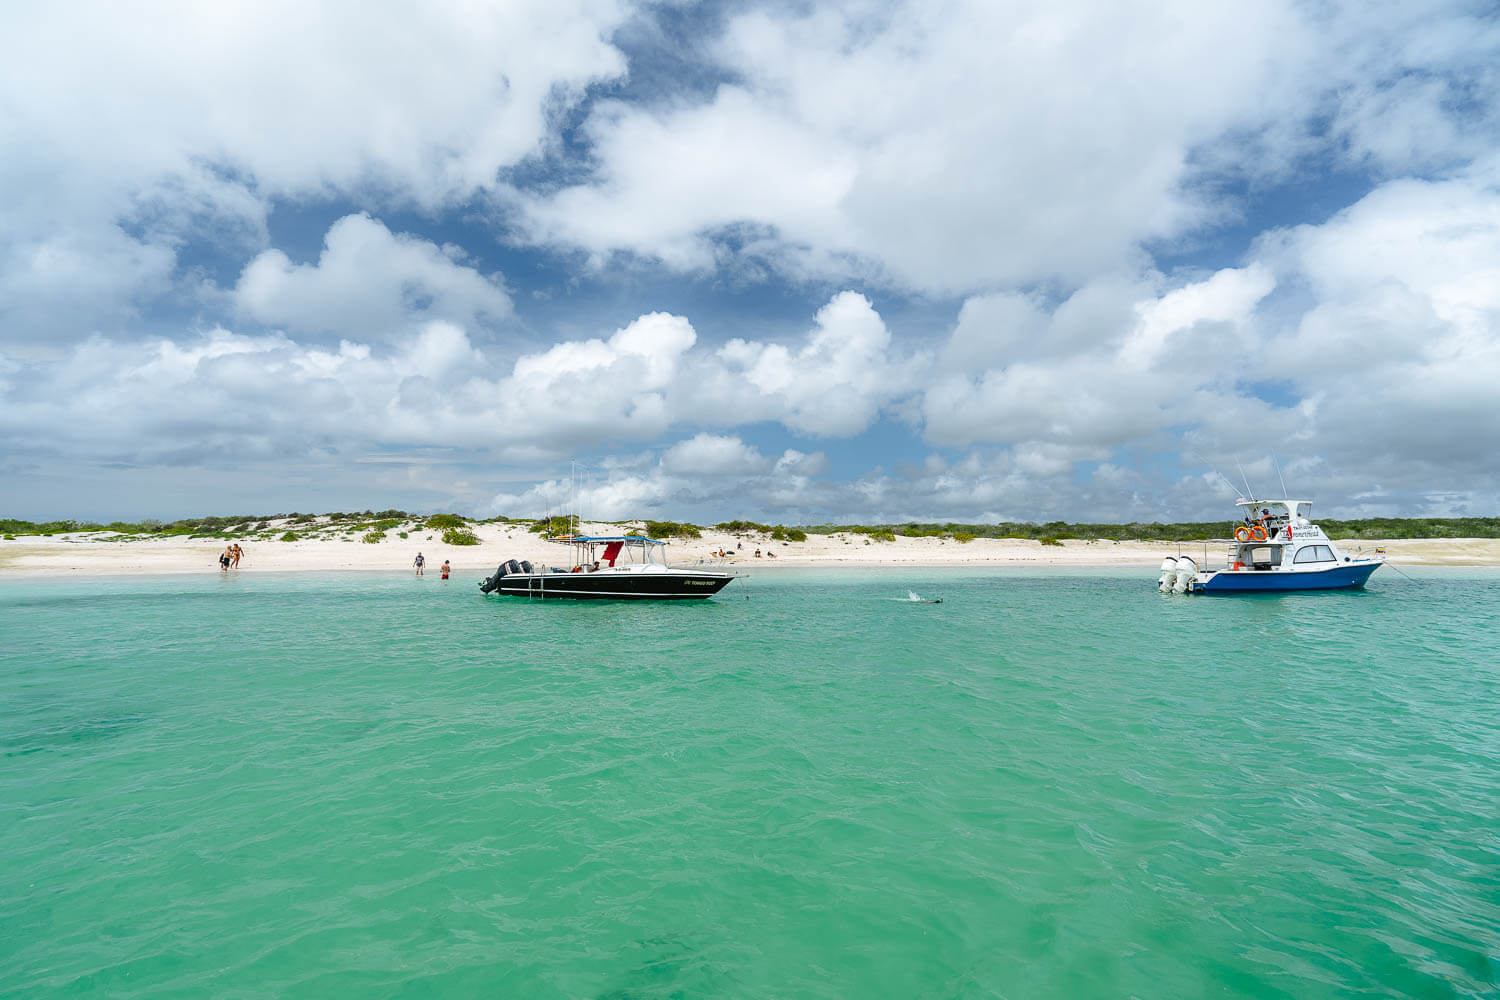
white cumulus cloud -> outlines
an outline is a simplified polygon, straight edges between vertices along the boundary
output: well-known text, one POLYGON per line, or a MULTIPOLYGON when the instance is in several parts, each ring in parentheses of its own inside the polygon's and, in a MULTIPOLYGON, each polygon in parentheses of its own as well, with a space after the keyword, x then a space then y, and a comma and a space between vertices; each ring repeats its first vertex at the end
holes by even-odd
POLYGON ((471 329, 494 323, 511 315, 511 301, 498 276, 487 276, 464 264, 461 251, 411 237, 392 234, 383 224, 361 213, 337 220, 327 232, 323 251, 316 264, 295 265, 279 250, 266 250, 247 265, 233 292, 236 307, 255 321, 296 331, 332 333, 349 337, 386 339, 429 320, 442 319, 471 329))

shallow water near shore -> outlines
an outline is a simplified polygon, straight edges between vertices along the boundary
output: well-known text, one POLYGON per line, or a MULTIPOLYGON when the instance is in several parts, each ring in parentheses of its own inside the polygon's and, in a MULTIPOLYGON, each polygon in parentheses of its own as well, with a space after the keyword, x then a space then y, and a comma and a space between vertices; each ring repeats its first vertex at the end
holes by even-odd
POLYGON ((571 604, 481 597, 469 572, 452 580, 369 573, 0 581, 0 996, 703 998, 708 997, 1248 997, 1495 996, 1500 986, 1500 574, 1490 571, 1379 572, 1366 591, 1236 598, 1162 597, 1151 571, 777 571, 738 581, 710 602, 571 604), (903 603, 909 588, 941 605, 903 603))

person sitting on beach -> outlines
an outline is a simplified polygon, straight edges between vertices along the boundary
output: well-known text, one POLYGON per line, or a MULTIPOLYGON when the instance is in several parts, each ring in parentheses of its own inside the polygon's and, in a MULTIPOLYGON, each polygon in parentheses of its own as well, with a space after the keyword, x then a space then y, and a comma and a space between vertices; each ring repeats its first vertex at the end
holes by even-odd
POLYGON ((761 551, 758 547, 753 553, 754 557, 761 557, 762 555, 761 551))
POLYGON ((776 555, 774 551, 768 548, 766 554, 766 558, 776 558, 776 555))

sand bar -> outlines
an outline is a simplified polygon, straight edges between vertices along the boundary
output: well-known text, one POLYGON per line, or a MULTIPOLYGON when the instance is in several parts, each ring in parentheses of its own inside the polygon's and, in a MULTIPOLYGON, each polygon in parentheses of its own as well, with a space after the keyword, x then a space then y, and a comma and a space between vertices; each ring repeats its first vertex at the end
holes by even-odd
MULTIPOLYGON (((697 540, 672 540, 666 553, 673 564, 708 562, 760 569, 788 567, 1025 567, 1156 566, 1164 556, 1178 554, 1178 543, 1070 539, 1048 547, 1035 540, 977 538, 964 543, 953 539, 897 537, 894 541, 875 541, 856 534, 809 535, 806 542, 781 542, 753 533, 736 536, 709 529, 697 540), (713 555, 721 550, 729 554, 722 560, 713 555)), ((246 554, 238 571, 388 571, 408 569, 420 550, 431 573, 447 559, 456 571, 492 571, 499 561, 515 558, 558 567, 568 562, 569 548, 547 541, 518 524, 483 524, 471 526, 481 544, 464 546, 443 544, 440 532, 409 525, 406 539, 393 530, 374 544, 332 526, 312 529, 321 536, 282 542, 265 534, 237 536, 246 554)), ((217 558, 228 540, 183 537, 123 537, 106 533, 79 533, 0 540, 0 576, 48 575, 123 575, 218 572, 217 558)), ((1339 542, 1347 553, 1370 553, 1383 546, 1396 566, 1500 566, 1500 539, 1414 539, 1408 540, 1339 542)), ((591 524, 582 529, 591 534, 618 534, 620 525, 591 524)), ((1182 543, 1183 553, 1202 557, 1203 543, 1182 543)), ((1210 546, 1209 555, 1215 562, 1222 558, 1221 546, 1210 546)), ((273 523, 269 532, 278 534, 285 526, 273 523)))

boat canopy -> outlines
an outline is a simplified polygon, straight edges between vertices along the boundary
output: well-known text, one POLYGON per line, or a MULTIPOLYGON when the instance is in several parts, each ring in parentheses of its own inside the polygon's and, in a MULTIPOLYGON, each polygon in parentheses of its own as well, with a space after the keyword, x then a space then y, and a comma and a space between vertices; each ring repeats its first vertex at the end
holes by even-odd
POLYGON ((665 546, 667 542, 642 536, 559 536, 551 540, 561 543, 576 544, 617 543, 646 546, 650 545, 665 546))

